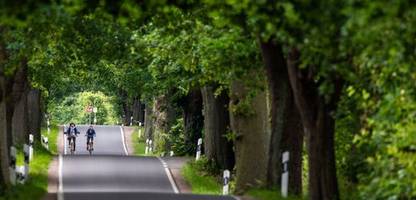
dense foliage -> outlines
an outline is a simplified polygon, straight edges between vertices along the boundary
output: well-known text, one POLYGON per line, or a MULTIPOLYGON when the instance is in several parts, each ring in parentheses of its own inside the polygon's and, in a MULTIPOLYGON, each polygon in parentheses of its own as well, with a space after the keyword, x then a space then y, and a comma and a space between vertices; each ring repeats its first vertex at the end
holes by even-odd
POLYGON ((48 112, 52 118, 52 123, 57 124, 68 124, 71 122, 78 124, 89 124, 94 123, 94 119, 96 116, 96 124, 106 125, 117 124, 119 120, 118 110, 115 103, 114 97, 109 97, 100 92, 95 93, 89 92, 83 92, 79 93, 70 94, 64 98, 59 102, 51 102, 48 107, 48 112), (97 108, 97 113, 87 112, 87 109, 89 106, 97 108))

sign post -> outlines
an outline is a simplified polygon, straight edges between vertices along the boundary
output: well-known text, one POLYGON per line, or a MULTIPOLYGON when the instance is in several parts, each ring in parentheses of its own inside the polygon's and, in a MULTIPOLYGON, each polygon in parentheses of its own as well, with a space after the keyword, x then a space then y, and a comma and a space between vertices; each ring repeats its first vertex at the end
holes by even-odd
POLYGON ((283 171, 281 181, 281 193, 283 197, 287 197, 288 196, 288 192, 289 176, 288 166, 289 160, 289 155, 290 155, 288 151, 285 151, 282 156, 283 171))
POLYGON ((201 155, 202 145, 202 138, 199 138, 197 143, 197 147, 196 160, 199 160, 201 155))
POLYGON ((97 116, 98 108, 97 107, 93 107, 94 119, 94 123, 96 126, 97 122, 97 116))

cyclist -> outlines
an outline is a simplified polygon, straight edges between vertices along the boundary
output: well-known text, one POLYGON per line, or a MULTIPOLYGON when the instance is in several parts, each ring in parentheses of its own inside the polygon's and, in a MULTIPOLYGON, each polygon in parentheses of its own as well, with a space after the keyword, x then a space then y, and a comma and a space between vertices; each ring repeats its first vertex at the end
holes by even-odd
POLYGON ((89 150, 88 147, 89 142, 91 142, 91 145, 92 149, 90 150, 93 150, 93 142, 94 138, 96 135, 96 133, 92 125, 90 125, 90 126, 86 132, 85 136, 87 136, 87 151, 89 150))
POLYGON ((74 150, 75 152, 76 142, 76 138, 79 133, 80 133, 77 128, 75 124, 76 123, 70 123, 70 126, 69 127, 65 133, 66 135, 67 133, 68 143, 69 147, 72 139, 74 143, 74 150))

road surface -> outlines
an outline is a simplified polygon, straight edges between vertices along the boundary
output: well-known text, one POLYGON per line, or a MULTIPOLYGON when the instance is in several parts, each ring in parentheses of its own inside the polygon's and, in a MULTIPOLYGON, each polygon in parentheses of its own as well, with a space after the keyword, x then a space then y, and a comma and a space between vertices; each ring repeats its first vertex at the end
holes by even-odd
POLYGON ((59 171, 59 183, 58 200, 164 200, 235 200, 236 198, 228 196, 212 196, 204 195, 176 194, 177 190, 174 182, 170 177, 169 172, 162 163, 162 159, 155 157, 144 157, 128 156, 124 143, 122 132, 119 126, 95 126, 97 136, 94 143, 94 152, 91 157, 86 150, 86 141, 85 134, 87 126, 78 126, 81 133, 76 141, 76 151, 75 155, 68 155, 69 151, 64 155, 60 156, 59 171))

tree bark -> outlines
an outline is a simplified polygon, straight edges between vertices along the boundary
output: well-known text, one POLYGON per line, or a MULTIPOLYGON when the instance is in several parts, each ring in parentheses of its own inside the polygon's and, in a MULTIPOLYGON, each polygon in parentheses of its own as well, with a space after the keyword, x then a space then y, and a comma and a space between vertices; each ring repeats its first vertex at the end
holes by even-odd
POLYGON ((41 104, 41 92, 37 89, 31 89, 28 95, 27 101, 28 107, 28 120, 29 124, 28 128, 30 133, 34 134, 34 137, 36 141, 40 141, 41 139, 41 125, 43 114, 42 115, 41 104))
POLYGON ((229 98, 226 92, 222 92, 219 96, 215 97, 214 92, 215 88, 212 86, 205 86, 201 89, 203 100, 204 126, 204 152, 207 158, 212 161, 221 169, 226 169, 233 170, 235 163, 235 157, 233 149, 233 142, 227 140, 226 135, 229 130, 230 122, 229 113, 228 108, 229 98))
POLYGON ((128 95, 125 91, 122 90, 118 93, 120 93, 120 99, 123 111, 123 118, 122 118, 124 126, 129 126, 131 121, 132 113, 132 105, 130 105, 128 95))
POLYGON ((149 103, 146 103, 145 110, 145 138, 148 139, 153 139, 154 122, 153 109, 153 105, 149 103))
POLYGON ((155 150, 161 153, 168 153, 171 149, 171 145, 168 136, 170 129, 174 124, 176 119, 176 113, 173 107, 169 101, 167 95, 162 95, 157 97, 153 108, 153 113, 155 117, 154 128, 153 142, 155 150))
POLYGON ((184 98, 181 106, 183 110, 184 128, 185 141, 185 145, 187 149, 185 150, 187 154, 193 155, 196 151, 196 144, 198 139, 202 137, 202 133, 203 125, 204 121, 202 113, 202 97, 201 92, 199 88, 194 88, 196 89, 191 90, 188 95, 184 98))
POLYGON ((12 81, 7 77, 3 73, 2 69, 0 69, 0 90, 1 94, 0 99, 0 168, 1 166, 0 173, 0 185, 2 189, 0 189, 0 193, 2 192, 1 190, 6 188, 10 184, 9 175, 9 149, 12 144, 12 128, 11 126, 12 122, 13 108, 14 104, 10 95, 12 91, 12 81))
POLYGON ((12 95, 13 101, 15 103, 12 120, 12 130, 13 144, 21 144, 29 142, 28 113, 28 101, 29 85, 27 77, 27 68, 26 61, 23 61, 21 65, 17 70, 14 76, 12 95))
POLYGON ((303 132, 299 114, 295 104, 290 86, 287 68, 282 47, 271 39, 265 42, 260 41, 261 50, 266 72, 269 92, 270 110, 271 136, 267 174, 267 183, 269 187, 280 186, 281 181, 281 162, 282 154, 285 150, 290 152, 290 158, 288 171, 290 175, 289 188, 291 194, 300 195, 302 192, 302 156, 303 132))
POLYGON ((141 123, 142 121, 142 126, 145 122, 145 104, 143 104, 140 100, 140 109, 138 119, 141 123))
POLYGON ((314 80, 311 66, 304 70, 300 70, 298 66, 300 54, 297 49, 292 49, 288 58, 288 67, 289 77, 295 100, 297 106, 300 114, 307 139, 307 144, 309 159, 309 197, 313 200, 335 200, 339 198, 335 161, 334 136, 335 128, 335 120, 332 115, 336 110, 336 106, 341 93, 343 84, 342 79, 333 76, 334 91, 327 101, 320 95, 318 86, 314 80))
MULTIPOLYGON (((260 187, 265 185, 266 181, 270 134, 270 125, 268 119, 268 108, 266 92, 262 91, 257 91, 257 93, 250 103, 250 107, 253 111, 254 114, 247 116, 232 109, 230 109, 230 120, 232 129, 236 137, 235 142, 236 164, 236 194, 241 194, 251 187, 260 187)), ((230 106, 235 109, 238 104, 248 98, 249 88, 239 81, 234 81, 231 86, 231 97, 230 106)))
POLYGON ((139 97, 135 97, 133 100, 132 111, 133 120, 133 124, 139 124, 139 122, 143 123, 144 121, 144 112, 143 107, 144 107, 139 97))
MULTIPOLYGON (((10 184, 9 179, 9 147, 11 144, 10 140, 11 136, 11 121, 13 109, 10 103, 12 102, 10 96, 12 85, 10 79, 5 75, 4 70, 4 65, 7 61, 8 57, 5 46, 0 39, 0 196, 6 190, 8 185, 10 184)), ((4 31, 0 25, 0 35, 4 31)))

